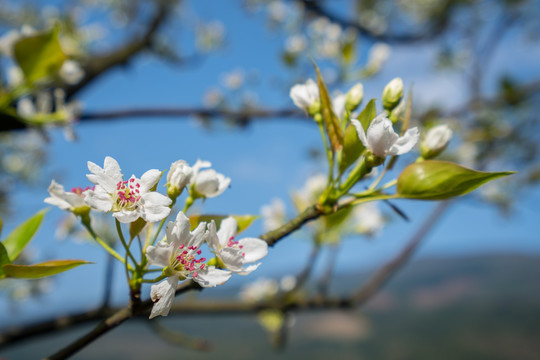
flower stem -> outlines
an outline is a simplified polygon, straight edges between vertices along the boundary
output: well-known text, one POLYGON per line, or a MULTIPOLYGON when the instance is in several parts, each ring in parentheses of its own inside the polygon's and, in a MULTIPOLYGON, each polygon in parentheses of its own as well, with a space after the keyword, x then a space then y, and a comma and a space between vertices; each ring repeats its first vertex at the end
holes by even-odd
MULTIPOLYGON (((129 256, 131 260, 132 260, 134 264, 138 264, 136 260, 131 253, 129 249, 129 245, 126 243, 121 227, 120 223, 117 219, 115 220, 117 232, 121 242, 126 250, 126 257, 129 256)), ((127 267, 128 264, 126 259, 125 263, 127 267)))
POLYGON ((112 256, 121 262, 125 265, 128 266, 129 269, 133 271, 133 269, 130 265, 125 262, 124 258, 106 243, 98 237, 92 228, 89 221, 84 221, 83 219, 83 225, 87 230, 95 241, 100 245, 112 256))

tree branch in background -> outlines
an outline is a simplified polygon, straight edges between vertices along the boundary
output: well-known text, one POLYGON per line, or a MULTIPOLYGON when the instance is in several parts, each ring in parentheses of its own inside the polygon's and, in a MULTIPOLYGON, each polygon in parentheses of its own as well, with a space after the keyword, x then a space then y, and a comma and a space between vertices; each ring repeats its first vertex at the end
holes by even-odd
MULTIPOLYGON (((403 266, 408 262, 420 244, 449 206, 449 201, 439 204, 408 242, 404 249, 394 258, 383 266, 358 290, 349 297, 335 298, 322 298, 285 300, 281 298, 277 301, 269 301, 252 304, 236 301, 200 301, 185 303, 177 303, 171 307, 170 315, 198 315, 202 314, 225 315, 255 313, 265 309, 280 309, 284 311, 303 311, 333 308, 340 309, 350 309, 365 303, 403 266)), ((133 316, 146 316, 153 304, 151 300, 142 301, 136 309, 132 309, 130 306, 120 309, 103 308, 96 310, 78 313, 7 330, 0 335, 0 349, 37 336, 71 329, 76 326, 104 319, 95 329, 76 342, 77 346, 84 346, 133 316)), ((179 286, 177 290, 177 295, 195 289, 201 289, 194 282, 188 281, 179 286)), ((62 352, 56 353, 68 356, 78 350, 71 345, 62 352)))

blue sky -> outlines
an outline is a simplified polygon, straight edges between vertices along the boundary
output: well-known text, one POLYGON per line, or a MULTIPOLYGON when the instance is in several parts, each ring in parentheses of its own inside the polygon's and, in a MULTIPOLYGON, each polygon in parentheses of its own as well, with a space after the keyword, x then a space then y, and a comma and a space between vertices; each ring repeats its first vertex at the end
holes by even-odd
MULTIPOLYGON (((307 148, 321 147, 318 129, 309 122, 296 120, 255 123, 244 130, 231 130, 219 122, 209 132, 190 119, 149 119, 79 124, 76 128, 80 140, 72 143, 66 141, 60 131, 53 131, 47 149, 49 155, 41 183, 36 187, 17 186, 13 198, 15 216, 5 225, 4 234, 16 223, 45 207, 46 188, 53 177, 68 188, 86 185, 87 160, 101 165, 105 156, 113 156, 118 160, 125 175, 140 175, 150 168, 167 169, 174 160, 183 159, 192 164, 197 158, 211 161, 215 169, 232 178, 232 186, 222 196, 206 201, 205 211, 209 213, 255 214, 275 196, 286 200, 292 189, 301 187, 308 176, 325 169, 307 158, 307 148)), ((284 37, 265 28, 263 14, 248 15, 238 7, 223 1, 213 1, 212 5, 198 10, 202 17, 222 20, 227 30, 227 43, 223 51, 207 56, 199 66, 173 67, 144 55, 126 69, 115 70, 91 86, 80 98, 87 110, 95 111, 145 105, 182 106, 201 105, 203 96, 208 89, 219 84, 224 73, 241 67, 259 74, 262 83, 256 86, 258 101, 267 106, 293 106, 285 89, 279 91, 271 86, 273 76, 287 77, 289 71, 281 65, 278 55, 284 37)), ((491 208, 469 198, 455 203, 426 241, 417 256, 445 256, 500 252, 540 253, 540 245, 537 232, 539 189, 527 189, 513 216, 507 219, 491 208)), ((65 214, 52 208, 32 245, 42 257, 77 258, 97 262, 59 276, 55 278, 53 291, 43 299, 36 301, 28 300, 23 313, 2 316, 7 321, 38 316, 46 309, 79 309, 96 303, 100 300, 104 253, 96 246, 69 241, 59 242, 54 239, 55 226, 65 214)), ((420 103, 442 102, 453 105, 463 100, 459 75, 437 74, 431 70, 435 52, 434 47, 422 46, 413 48, 394 48, 392 57, 383 71, 371 81, 365 83, 366 98, 379 97, 384 85, 395 76, 402 76, 407 86, 414 84, 415 98, 420 103)), ((342 246, 338 262, 338 273, 369 269, 397 252, 436 204, 399 200, 398 205, 411 217, 409 224, 396 217, 377 239, 367 241, 361 238, 347 239, 342 246)), ((281 276, 288 270, 298 269, 308 255, 309 243, 293 235, 273 248, 261 267, 248 278, 233 279, 231 286, 263 276, 281 276)), ((513 71, 521 77, 538 75, 539 49, 530 49, 517 71, 511 54, 525 49, 526 44, 509 39, 503 42, 504 51, 499 51, 492 64, 492 71, 513 71)), ((122 302, 127 292, 122 270, 117 268, 115 301, 122 302)), ((257 235, 262 231, 259 221, 246 234, 257 235)), ((390 213, 382 203, 381 208, 390 213)))

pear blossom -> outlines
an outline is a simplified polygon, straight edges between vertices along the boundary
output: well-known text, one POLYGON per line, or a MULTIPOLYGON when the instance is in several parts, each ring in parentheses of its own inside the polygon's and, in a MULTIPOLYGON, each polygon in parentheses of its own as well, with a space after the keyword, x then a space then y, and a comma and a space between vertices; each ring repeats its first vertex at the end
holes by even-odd
POLYGON ((167 190, 170 196, 176 198, 182 191, 186 185, 190 182, 193 175, 193 169, 188 165, 186 161, 182 160, 175 161, 177 162, 172 163, 169 171, 167 175, 167 190))
POLYGON ((244 286, 241 290, 239 294, 240 298, 244 301, 250 303, 254 303, 268 299, 272 298, 279 293, 279 283, 274 279, 260 278, 255 281, 244 286))
POLYGON ((308 112, 310 107, 316 102, 319 101, 319 90, 317 85, 312 79, 308 79, 305 84, 297 84, 292 87, 290 91, 290 96, 296 106, 308 112))
POLYGON ((364 146, 376 156, 383 157, 388 156, 401 155, 411 150, 415 145, 419 138, 419 130, 415 127, 407 130, 402 137, 395 133, 391 121, 387 118, 384 112, 373 119, 369 126, 366 134, 361 123, 355 119, 350 121, 356 129, 360 140, 364 146))
POLYGON ((337 93, 336 95, 332 97, 332 106, 335 114, 339 119, 342 116, 346 108, 346 106, 347 94, 337 93))
POLYGON ((363 98, 364 93, 363 89, 363 85, 360 83, 358 83, 355 85, 347 92, 345 102, 345 106, 347 110, 352 111, 356 109, 361 102, 363 98))
POLYGON ((192 168, 193 172, 193 175, 191 179, 191 184, 196 196, 205 197, 216 197, 225 191, 230 186, 231 179, 212 169, 201 170, 201 169, 211 167, 211 162, 198 160, 197 161, 192 168))
POLYGON ((438 155, 445 149, 449 142, 453 134, 451 129, 447 125, 443 124, 434 127, 429 130, 426 134, 425 138, 421 145, 421 152, 423 157, 427 159, 432 158, 438 155))
POLYGON ((155 302, 151 312, 150 318, 160 315, 167 316, 170 309, 178 282, 190 278, 203 287, 213 287, 224 284, 231 276, 231 272, 217 269, 213 266, 207 266, 205 257, 196 258, 201 255, 200 247, 205 238, 206 222, 201 222, 191 233, 190 228, 190 222, 183 212, 179 212, 174 222, 169 222, 166 229, 167 242, 160 242, 153 246, 148 246, 146 253, 149 264, 164 267, 163 273, 167 275, 167 279, 151 287, 151 299, 155 302))
POLYGON ((85 191, 93 189, 89 187, 83 189, 79 187, 71 189, 71 191, 67 192, 65 191, 63 185, 58 184, 53 179, 48 189, 50 196, 43 201, 46 203, 52 205, 57 206, 61 209, 66 211, 77 212, 86 212, 90 210, 84 199, 85 197, 85 191))
POLYGON ((260 263, 251 265, 244 267, 245 263, 252 263, 258 261, 268 254, 268 246, 266 242, 260 239, 254 238, 244 238, 239 240, 235 240, 238 223, 233 217, 228 217, 221 222, 220 230, 216 232, 216 227, 213 220, 208 226, 207 242, 211 251, 215 254, 224 267, 234 273, 242 275, 247 275, 259 267, 260 263))
POLYGON ((151 190, 158 182, 161 176, 161 172, 155 168, 144 173, 140 179, 133 176, 128 180, 123 180, 123 176, 119 165, 114 158, 107 156, 104 162, 104 167, 102 168, 92 162, 88 161, 88 168, 92 174, 88 174, 87 177, 91 182, 95 184, 95 189, 86 191, 85 201, 91 207, 99 211, 107 212, 112 211, 115 218, 122 223, 129 223, 135 221, 140 217, 149 222, 154 222, 159 221, 168 216, 170 212, 171 199, 161 194, 151 190))

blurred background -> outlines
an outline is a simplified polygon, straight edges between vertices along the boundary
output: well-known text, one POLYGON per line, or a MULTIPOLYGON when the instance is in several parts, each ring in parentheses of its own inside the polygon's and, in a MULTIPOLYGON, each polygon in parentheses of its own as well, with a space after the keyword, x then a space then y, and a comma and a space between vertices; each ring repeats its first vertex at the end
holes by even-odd
MULTIPOLYGON (((540 327, 540 243, 538 222, 540 195, 538 96, 540 89, 540 2, 532 0, 509 1, 453 0, 339 0, 335 1, 263 0, 152 1, 148 0, 4 1, 0 2, 0 60, 3 89, 15 85, 18 76, 9 49, 9 36, 60 27, 60 43, 71 64, 55 81, 54 88, 62 88, 73 122, 45 129, 33 127, 9 114, 0 114, 0 214, 5 234, 43 207, 51 179, 69 188, 87 185, 87 160, 101 165, 106 155, 117 159, 124 173, 139 176, 150 168, 165 170, 179 158, 193 164, 198 158, 211 161, 214 168, 232 179, 231 188, 204 204, 204 213, 268 215, 270 203, 283 216, 293 217, 296 208, 290 194, 306 191, 306 180, 326 170, 324 150, 317 127, 289 99, 290 86, 314 77, 312 58, 318 64, 332 94, 345 93, 358 81, 364 85, 364 105, 370 98, 380 99, 385 84, 400 76, 413 99, 413 124, 425 128, 444 122, 455 131, 445 157, 476 169, 519 172, 454 201, 441 211, 436 203, 400 200, 392 204, 407 216, 408 222, 384 202, 369 210, 375 219, 354 233, 322 244, 305 292, 309 293, 332 270, 327 292, 340 295, 358 287, 373 271, 397 255, 436 210, 438 215, 412 260, 358 310, 295 311, 276 318, 275 314, 179 314, 152 325, 134 319, 83 350, 75 359, 211 357, 258 358, 336 357, 340 359, 538 359, 540 327)), ((4 280, 0 285, 0 330, 94 308, 105 302, 119 307, 129 300, 122 267, 108 265, 106 253, 79 234, 74 219, 54 207, 24 255, 31 263, 54 258, 80 258, 96 263, 41 281, 4 280)), ((248 284, 264 277, 272 292, 302 271, 314 246, 311 230, 294 234, 274 247, 258 270, 247 277, 236 277, 221 288, 186 297, 185 302, 195 298, 237 300, 248 284)), ((91 329, 88 325, 0 347, 0 357, 8 359, 43 357, 91 329)), ((254 237, 266 230, 264 217, 245 231, 254 237)), ((21 117, 22 105, 14 103, 21 117)))

